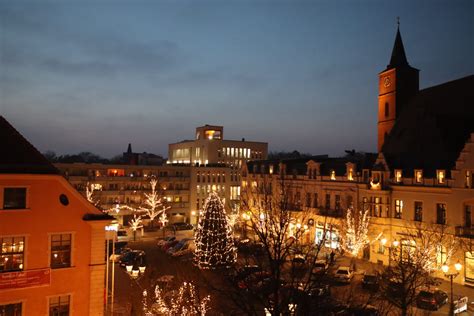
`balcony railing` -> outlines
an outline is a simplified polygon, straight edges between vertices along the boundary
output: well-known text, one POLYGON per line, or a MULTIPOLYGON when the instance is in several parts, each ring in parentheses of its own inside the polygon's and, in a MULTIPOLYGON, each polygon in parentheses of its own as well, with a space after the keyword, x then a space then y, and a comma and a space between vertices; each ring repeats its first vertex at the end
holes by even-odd
POLYGON ((474 227, 457 226, 455 229, 455 235, 459 237, 472 238, 470 239, 474 238, 474 227))

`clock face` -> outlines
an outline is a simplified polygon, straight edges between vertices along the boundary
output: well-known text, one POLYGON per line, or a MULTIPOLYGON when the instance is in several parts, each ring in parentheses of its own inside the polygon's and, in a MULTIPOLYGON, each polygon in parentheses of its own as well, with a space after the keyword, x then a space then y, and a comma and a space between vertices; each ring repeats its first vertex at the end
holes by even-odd
POLYGON ((384 77, 383 82, 385 88, 386 86, 386 88, 390 86, 391 85, 391 81, 390 77, 386 76, 388 77, 384 77))

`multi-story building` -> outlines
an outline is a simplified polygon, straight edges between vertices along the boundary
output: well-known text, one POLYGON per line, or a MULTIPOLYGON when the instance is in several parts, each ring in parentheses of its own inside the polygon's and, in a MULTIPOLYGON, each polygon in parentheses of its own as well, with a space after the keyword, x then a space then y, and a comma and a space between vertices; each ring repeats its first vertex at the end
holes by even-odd
POLYGON ((340 235, 346 212, 349 207, 368 209, 371 215, 369 233, 373 242, 365 247, 362 257, 373 262, 389 264, 389 245, 393 242, 403 248, 416 246, 408 242, 411 228, 421 227, 424 231, 441 232, 452 237, 458 242, 450 259, 446 254, 452 250, 441 244, 437 246, 435 259, 438 266, 449 260, 451 264, 458 261, 464 265, 460 276, 454 281, 464 284, 474 284, 474 231, 473 224, 474 202, 474 106, 474 75, 422 90, 418 88, 418 70, 408 64, 400 33, 398 29, 389 65, 379 75, 378 138, 378 153, 359 155, 352 153, 343 158, 315 157, 301 160, 263 161, 249 162, 243 169, 243 201, 249 205, 259 205, 259 188, 265 187, 266 183, 274 183, 274 189, 283 179, 288 185, 292 208, 296 211, 307 208, 311 214, 307 224, 311 232, 310 239, 318 242, 325 230, 330 232, 326 236, 326 246, 339 247, 340 235))
MULTIPOLYGON (((167 212, 170 223, 183 222, 196 223, 198 214, 211 190, 218 192, 225 199, 228 210, 237 211, 239 206, 240 192, 240 167, 243 162, 256 158, 263 159, 267 158, 267 143, 223 140, 223 126, 206 126, 196 128, 196 141, 186 141, 169 145, 169 159, 166 165, 141 165, 138 154, 132 153, 130 144, 123 158, 131 164, 116 165, 75 163, 60 163, 54 164, 76 189, 85 195, 87 184, 97 184, 100 190, 95 191, 94 197, 103 209, 112 209, 118 204, 126 204, 133 207, 138 207, 143 204, 144 193, 149 192, 150 188, 149 182, 151 177, 156 178, 159 184, 159 190, 165 201, 170 208, 167 212)), ((132 213, 125 210, 115 214, 121 224, 127 225, 132 213)))
POLYGON ((0 157, 0 315, 104 315, 105 262, 105 226, 110 223, 111 218, 97 209, 75 190, 45 158, 0 115, 0 137, 4 149, 0 157))

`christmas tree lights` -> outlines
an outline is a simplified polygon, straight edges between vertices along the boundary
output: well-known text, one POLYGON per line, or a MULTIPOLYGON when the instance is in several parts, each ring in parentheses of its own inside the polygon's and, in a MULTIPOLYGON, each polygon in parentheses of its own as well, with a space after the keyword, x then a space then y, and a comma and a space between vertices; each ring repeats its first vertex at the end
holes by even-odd
POLYGON ((208 295, 201 300, 197 293, 194 285, 185 281, 176 292, 175 295, 170 298, 164 298, 162 289, 158 286, 155 287, 153 303, 149 308, 147 293, 145 290, 143 293, 143 308, 146 316, 156 315, 177 316, 205 316, 210 307, 209 308, 210 296, 208 295))
POLYGON ((195 236, 196 249, 194 255, 195 262, 200 269, 207 269, 219 267, 230 267, 236 260, 237 253, 234 245, 232 229, 228 222, 223 203, 216 192, 211 192, 204 205, 204 207, 200 214, 198 225, 195 236))

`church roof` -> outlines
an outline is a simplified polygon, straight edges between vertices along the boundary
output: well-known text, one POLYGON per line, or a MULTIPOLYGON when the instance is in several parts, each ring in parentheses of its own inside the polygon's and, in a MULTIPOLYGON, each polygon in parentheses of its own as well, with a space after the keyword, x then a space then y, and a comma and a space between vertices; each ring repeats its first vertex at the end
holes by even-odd
POLYGON ((3 116, 0 116, 0 143, 3 149, 0 155, 0 173, 7 174, 59 174, 59 172, 41 153, 18 132, 3 116))
POLYGON ((387 66, 387 70, 390 69, 398 67, 399 68, 407 67, 412 68, 409 64, 406 55, 403 42, 402 39, 399 28, 397 28, 397 31, 395 40, 389 64, 387 66))
POLYGON ((384 143, 382 150, 391 169, 404 169, 411 175, 414 169, 424 169, 424 176, 434 176, 436 169, 452 170, 457 159, 467 140, 474 131, 474 74, 466 77, 422 90, 407 103, 384 143))

